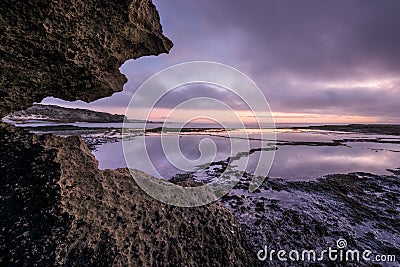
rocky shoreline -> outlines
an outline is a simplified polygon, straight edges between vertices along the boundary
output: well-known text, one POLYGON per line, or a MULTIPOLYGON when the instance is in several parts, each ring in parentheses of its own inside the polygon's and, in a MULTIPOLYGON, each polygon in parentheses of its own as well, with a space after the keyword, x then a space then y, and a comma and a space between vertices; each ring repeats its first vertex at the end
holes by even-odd
MULTIPOLYGON (((356 249, 360 251, 371 250, 374 254, 393 255, 399 260, 400 254, 400 212, 400 178, 398 170, 393 170, 393 176, 381 176, 365 173, 334 174, 309 182, 291 182, 279 179, 267 179, 255 193, 248 193, 247 189, 251 179, 242 179, 232 193, 223 198, 222 202, 233 210, 240 221, 250 243, 251 249, 254 254, 263 249, 266 244, 269 249, 300 250, 316 249, 320 251, 329 247, 336 247, 336 240, 345 239, 349 249, 356 249)), ((345 266, 356 266, 374 264, 366 262, 347 262, 345 266)), ((277 261, 275 257, 275 261, 265 263, 265 266, 282 266, 282 262, 277 261)), ((333 264, 326 261, 319 264, 329 266, 333 264)), ((395 267, 396 263, 388 264, 395 267)))
MULTIPOLYGON (((400 170, 391 170, 393 175, 380 176, 366 173, 332 174, 314 181, 289 181, 270 177, 253 193, 247 192, 252 176, 246 173, 231 193, 221 199, 222 204, 234 212, 235 216, 218 202, 201 208, 183 209, 162 204, 148 196, 137 186, 126 169, 98 171, 97 162, 80 137, 73 136, 65 138, 46 134, 37 136, 15 127, 2 125, 2 142, 15 142, 2 155, 2 163, 12 170, 23 164, 33 167, 28 173, 36 173, 43 169, 36 167, 47 162, 46 174, 54 178, 49 180, 42 176, 47 185, 33 184, 42 192, 54 195, 50 199, 56 203, 39 204, 40 214, 48 214, 33 221, 38 223, 26 224, 27 218, 38 212, 29 203, 33 201, 39 203, 34 192, 30 193, 24 189, 31 181, 26 181, 27 174, 21 174, 15 185, 13 181, 17 175, 11 172, 1 187, 11 189, 2 193, 2 210, 11 220, 3 221, 6 230, 1 235, 7 247, 2 247, 3 251, 11 251, 6 260, 12 262, 20 252, 12 250, 21 242, 27 245, 44 246, 47 256, 35 254, 26 249, 24 253, 32 259, 66 265, 107 262, 111 265, 127 264, 150 266, 155 263, 142 255, 150 252, 152 258, 164 266, 172 262, 177 264, 190 260, 195 266, 200 260, 208 265, 224 262, 225 266, 263 266, 281 266, 281 261, 264 262, 257 261, 256 253, 266 245, 278 249, 320 249, 335 245, 335 241, 343 237, 352 249, 364 250, 369 249, 377 253, 400 256, 399 200, 400 196, 400 170), (41 155, 53 155, 39 161, 35 158, 11 156, 15 147, 20 147, 19 154, 30 153, 32 146, 38 147, 41 155), (57 238, 51 235, 45 241, 36 240, 32 234, 46 231, 41 225, 47 225, 53 233, 57 232, 57 238), (181 253, 171 255, 159 248, 160 244, 174 250, 181 253), (17 200, 22 203, 19 209, 10 204, 17 200), (12 192, 23 192, 11 198, 12 192), (215 243, 215 239, 222 240, 224 244, 215 243), (19 229, 13 225, 25 225, 19 229), (182 247, 188 250, 182 253, 182 247), (219 254, 213 251, 218 248, 219 254)), ((179 183, 196 180, 182 174, 171 181, 179 183)), ((225 170, 221 164, 221 168, 215 168, 210 178, 225 170)), ((329 266, 329 261, 321 264, 329 266)))

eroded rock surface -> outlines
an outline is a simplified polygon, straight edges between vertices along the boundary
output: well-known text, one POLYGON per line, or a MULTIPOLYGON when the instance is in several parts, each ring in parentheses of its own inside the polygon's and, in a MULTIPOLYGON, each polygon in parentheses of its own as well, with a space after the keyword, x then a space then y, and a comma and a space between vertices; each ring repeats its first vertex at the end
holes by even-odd
MULTIPOLYGON (((2 169, 0 189, 1 204, 0 209, 2 215, 0 228, 1 246, 1 263, 28 266, 33 264, 79 266, 91 265, 146 266, 217 266, 246 266, 254 261, 242 236, 240 226, 230 211, 218 203, 198 208, 180 208, 163 204, 144 193, 135 183, 127 169, 109 170, 104 171, 98 170, 98 162, 78 136, 65 138, 48 135, 37 136, 12 126, 4 126, 0 127, 0 140, 2 144, 11 144, 2 147, 1 159, 2 169)), ((146 175, 138 170, 136 175, 146 175)))
POLYGON ((0 114, 1 118, 12 112, 28 108, 35 102, 39 102, 48 95, 68 100, 76 100, 91 101, 108 96, 117 91, 121 91, 126 79, 119 71, 119 67, 128 59, 168 52, 172 46, 172 42, 163 35, 157 10, 150 0, 121 0, 115 1, 99 0, 95 1, 73 0, 33 0, 25 1, 3 0, 0 5, 0 114))

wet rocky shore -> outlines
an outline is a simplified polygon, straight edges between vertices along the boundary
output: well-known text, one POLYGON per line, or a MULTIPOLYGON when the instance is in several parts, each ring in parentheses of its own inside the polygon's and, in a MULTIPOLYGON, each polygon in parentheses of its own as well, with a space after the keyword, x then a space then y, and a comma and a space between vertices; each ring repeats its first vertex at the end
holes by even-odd
MULTIPOLYGON (((360 251, 369 250, 376 254, 394 255, 398 260, 400 256, 400 181, 399 170, 393 170, 393 175, 387 176, 381 176, 365 173, 334 174, 309 182, 292 182, 279 179, 267 179, 253 194, 247 191, 251 179, 242 179, 233 191, 222 199, 223 203, 232 209, 241 223, 252 248, 254 255, 266 245, 269 249, 300 250, 314 249, 318 251, 332 247, 336 248, 336 241, 340 239, 346 239, 348 249, 356 249, 360 251)), ((374 264, 370 262, 354 263, 349 262, 355 266, 374 264)), ((274 262, 268 262, 267 266, 274 264, 281 266, 282 262, 277 261, 276 257, 274 262)), ((387 266, 394 266, 398 263, 392 263, 387 266)), ((324 262, 329 266, 333 263, 324 262)))

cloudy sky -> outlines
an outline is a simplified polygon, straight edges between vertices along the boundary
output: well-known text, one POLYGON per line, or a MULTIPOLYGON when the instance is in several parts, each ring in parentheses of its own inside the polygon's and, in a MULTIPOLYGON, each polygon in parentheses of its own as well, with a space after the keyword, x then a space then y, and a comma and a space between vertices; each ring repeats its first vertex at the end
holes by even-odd
MULTIPOLYGON (((174 64, 196 60, 203 60, 219 62, 229 65, 245 73, 259 86, 269 103, 277 122, 400 122, 400 0, 348 0, 336 1, 304 0, 300 1, 256 0, 206 0, 198 1, 176 0, 156 0, 155 3, 159 11, 164 32, 175 44, 170 54, 127 61, 121 68, 121 72, 125 74, 129 80, 123 91, 112 96, 89 104, 78 102, 71 103, 53 99, 46 99, 43 103, 53 103, 73 107, 80 107, 119 113, 124 113, 131 97, 140 84, 155 73, 174 64)), ((192 97, 209 96, 225 101, 239 111, 244 107, 239 99, 220 88, 203 85, 194 85, 176 89, 159 104, 159 110, 165 111, 192 97)), ((201 107, 197 107, 189 112, 201 112, 201 107)), ((164 116, 166 112, 158 112, 159 119, 164 116)))

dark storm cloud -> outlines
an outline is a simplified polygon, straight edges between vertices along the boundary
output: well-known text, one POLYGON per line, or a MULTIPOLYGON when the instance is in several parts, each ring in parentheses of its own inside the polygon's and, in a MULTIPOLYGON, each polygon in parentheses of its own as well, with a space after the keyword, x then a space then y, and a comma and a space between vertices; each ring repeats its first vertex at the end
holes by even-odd
MULTIPOLYGON (((188 21, 184 20, 177 15, 166 19, 173 25, 187 22, 187 27, 181 27, 182 32, 177 32, 175 42, 187 44, 185 32, 192 41, 201 43, 205 48, 197 52, 201 54, 223 44, 228 50, 233 42, 242 45, 231 54, 238 54, 238 58, 250 63, 252 73, 261 73, 278 70, 290 72, 310 78, 322 77, 326 78, 365 74, 369 74, 369 68, 374 72, 394 72, 399 73, 400 67, 400 12, 400 1, 317 1, 246 1, 242 0, 194 1, 157 1, 160 8, 165 9, 164 16, 172 12, 191 17, 188 21)), ((240 66, 240 62, 235 63, 240 66)))
MULTIPOLYGON (((250 76, 261 88, 275 112, 324 113, 343 115, 360 115, 396 118, 399 113, 397 102, 400 97, 400 83, 396 79, 400 72, 400 0, 350 0, 342 1, 324 0, 281 1, 275 0, 208 0, 198 1, 176 0, 156 0, 155 4, 159 10, 165 34, 174 41, 175 45, 170 54, 129 61, 122 67, 122 72, 128 76, 129 82, 122 93, 115 94, 112 98, 96 102, 92 105, 115 106, 125 106, 140 83, 156 72, 172 64, 194 60, 206 60, 222 62, 237 68, 250 76), (361 84, 366 80, 394 80, 377 88, 361 84), (340 85, 344 81, 355 85, 343 89, 340 85)), ((194 89, 175 93, 162 104, 167 107, 172 106, 176 99, 184 99, 196 96, 200 93, 194 89)), ((205 89, 203 93, 224 98, 218 92, 205 89)))

